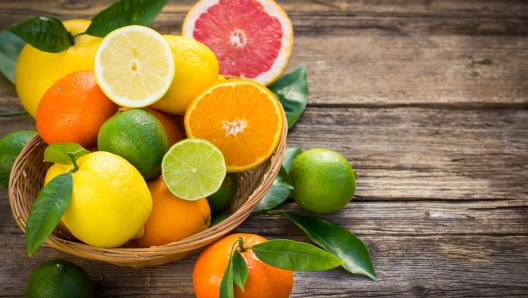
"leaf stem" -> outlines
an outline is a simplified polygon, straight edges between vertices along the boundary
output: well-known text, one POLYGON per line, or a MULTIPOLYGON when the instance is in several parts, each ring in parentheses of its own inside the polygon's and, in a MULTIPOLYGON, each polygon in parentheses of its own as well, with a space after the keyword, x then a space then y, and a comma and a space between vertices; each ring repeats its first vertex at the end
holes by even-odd
POLYGON ((72 170, 73 173, 77 171, 79 168, 79 167, 76 162, 75 155, 74 153, 68 152, 68 155, 70 158, 74 167, 72 170))
POLYGON ((238 237, 237 242, 238 240, 238 246, 240 250, 240 252, 244 252, 251 247, 244 247, 244 241, 242 237, 238 237))
POLYGON ((25 115, 28 113, 25 111, 17 111, 19 112, 14 112, 4 113, 0 114, 0 117, 17 116, 21 115, 25 115))
MULTIPOLYGON (((73 35, 72 40, 74 41, 76 37, 86 34, 88 34, 86 32, 83 32, 73 35)), ((72 44, 73 46, 73 43, 72 44)))

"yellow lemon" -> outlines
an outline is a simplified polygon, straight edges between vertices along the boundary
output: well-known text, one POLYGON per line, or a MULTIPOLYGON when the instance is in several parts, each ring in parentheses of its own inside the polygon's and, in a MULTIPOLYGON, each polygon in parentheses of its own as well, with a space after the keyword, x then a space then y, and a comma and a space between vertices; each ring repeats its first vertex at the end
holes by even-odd
MULTIPOLYGON (((75 237, 89 245, 99 247, 116 247, 125 244, 128 240, 142 236, 145 224, 152 210, 152 198, 146 183, 140 173, 126 160, 112 153, 100 151, 81 156, 77 161, 79 168, 73 175, 73 190, 70 203, 62 217, 62 222, 75 237)), ((72 166, 53 165, 48 172, 45 180, 49 181, 55 176, 70 170, 72 166)))
MULTIPOLYGON (((50 86, 59 79, 72 72, 83 70, 93 70, 95 54, 103 38, 94 37, 86 34, 75 37, 75 43, 69 49, 59 53, 50 53, 38 50, 27 43, 22 50, 17 61, 15 72, 15 80, 17 93, 25 110, 32 116, 36 118, 36 110, 41 98, 50 86)), ((92 21, 84 20, 70 20, 62 22, 66 28, 73 35, 86 31, 92 21)))
POLYGON ((166 94, 159 100, 150 106, 154 108, 171 114, 184 115, 192 99, 208 86, 219 79, 219 65, 216 57, 213 51, 206 46, 191 38, 181 36, 167 35, 163 35, 171 49, 175 67, 175 73, 170 87, 166 94))

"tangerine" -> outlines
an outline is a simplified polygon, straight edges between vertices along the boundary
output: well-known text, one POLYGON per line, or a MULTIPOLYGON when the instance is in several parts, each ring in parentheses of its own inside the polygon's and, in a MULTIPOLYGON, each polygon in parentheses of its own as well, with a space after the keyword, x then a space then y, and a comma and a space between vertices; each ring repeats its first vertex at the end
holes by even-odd
POLYGON ((167 188, 163 180, 162 176, 147 182, 152 198, 153 205, 152 212, 144 226, 144 235, 134 241, 140 247, 149 248, 147 247, 165 245, 191 236, 208 228, 210 224, 211 216, 210 209, 207 200, 204 198, 194 201, 190 201, 179 198, 173 195, 167 188))
POLYGON ((232 80, 218 81, 211 85, 199 94, 189 105, 184 120, 185 131, 188 137, 205 139, 211 142, 220 149, 225 158, 227 172, 243 172, 257 167, 271 156, 279 144, 285 123, 284 113, 281 104, 272 92, 260 83, 247 79, 234 79, 232 80))
MULTIPOLYGON (((239 233, 226 236, 208 246, 200 255, 198 258, 193 271, 193 287, 197 298, 214 298, 219 297, 220 285, 230 257, 232 247, 235 241, 238 237, 242 237, 244 242, 244 247, 249 247, 267 241, 267 238, 252 234, 239 233)), ((235 298, 285 298, 289 297, 293 287, 293 271, 273 267, 259 260, 250 248, 241 253, 248 267, 248 275, 243 292, 238 286, 234 286, 234 293, 235 298)))
POLYGON ((93 71, 77 71, 69 74, 60 79, 51 86, 46 92, 40 101, 37 109, 36 124, 37 130, 44 141, 48 144, 68 142, 73 142, 79 144, 85 148, 90 149, 96 145, 99 130, 105 121, 118 111, 118 106, 109 99, 101 90, 97 84, 93 71))

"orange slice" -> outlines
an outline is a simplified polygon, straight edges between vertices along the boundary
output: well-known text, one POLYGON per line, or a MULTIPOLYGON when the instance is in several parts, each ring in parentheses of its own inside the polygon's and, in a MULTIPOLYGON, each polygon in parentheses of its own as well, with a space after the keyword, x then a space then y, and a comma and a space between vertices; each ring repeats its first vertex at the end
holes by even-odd
POLYGON ((254 168, 266 161, 276 149, 280 140, 285 123, 284 113, 280 103, 273 93, 269 91, 266 87, 255 81, 246 79, 237 79, 233 80, 218 81, 199 94, 189 105, 184 120, 185 129, 188 137, 205 139, 217 146, 225 157, 227 172, 243 172, 254 168))
POLYGON ((193 38, 209 47, 216 54, 220 68, 220 74, 225 75, 252 79, 266 85, 270 84, 278 78, 286 66, 291 53, 293 42, 293 29, 290 19, 281 7, 274 0, 201 0, 187 13, 182 28, 182 35, 193 38))

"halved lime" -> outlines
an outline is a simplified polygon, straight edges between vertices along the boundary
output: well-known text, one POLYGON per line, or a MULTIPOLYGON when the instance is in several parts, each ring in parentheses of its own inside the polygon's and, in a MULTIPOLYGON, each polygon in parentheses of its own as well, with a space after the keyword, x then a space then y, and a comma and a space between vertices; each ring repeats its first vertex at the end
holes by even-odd
POLYGON ((220 187, 226 174, 226 166, 223 154, 217 147, 210 142, 202 139, 194 138, 191 138, 180 141, 172 146, 165 155, 162 161, 162 177, 167 187, 171 193, 180 198, 191 201, 197 200, 208 196, 216 192, 220 187))

